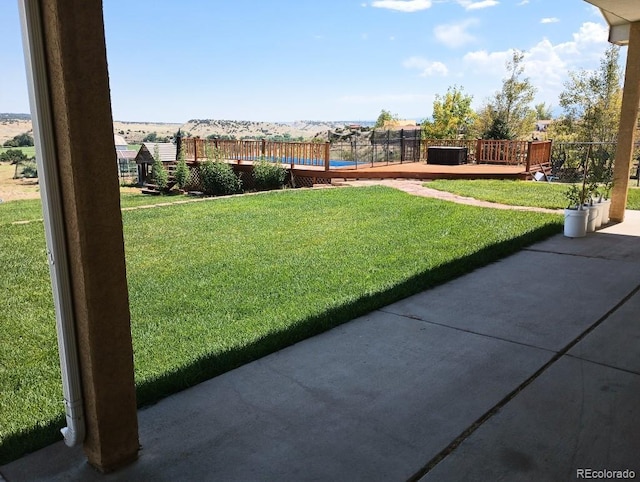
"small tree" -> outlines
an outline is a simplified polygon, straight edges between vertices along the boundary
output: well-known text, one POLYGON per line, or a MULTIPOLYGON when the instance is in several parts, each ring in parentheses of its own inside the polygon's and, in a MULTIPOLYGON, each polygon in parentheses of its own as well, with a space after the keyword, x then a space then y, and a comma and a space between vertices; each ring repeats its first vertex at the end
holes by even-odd
POLYGON ((175 175, 176 182, 179 188, 182 189, 186 186, 188 180, 189 174, 189 169, 186 163, 183 147, 178 154, 178 161, 175 172, 174 177, 175 175))
POLYGON ((385 123, 392 121, 398 120, 398 118, 397 114, 392 114, 388 111, 383 109, 377 119, 374 128, 380 128, 384 127, 385 123))
POLYGON ((445 96, 436 95, 433 105, 432 121, 425 121, 423 124, 423 134, 425 138, 436 139, 452 139, 461 136, 468 138, 471 134, 470 127, 473 125, 475 114, 471 108, 472 96, 464 94, 462 87, 454 86, 449 87, 445 96))
POLYGON ((481 116, 490 115, 489 119, 484 122, 484 129, 497 127, 496 122, 506 124, 506 132, 514 138, 528 138, 531 131, 533 130, 536 118, 536 111, 530 107, 536 91, 529 78, 523 78, 524 68, 522 64, 524 59, 524 53, 514 49, 511 59, 506 64, 508 75, 503 81, 502 89, 498 91, 483 109, 481 116))
POLYGON ((546 103, 542 102, 535 105, 535 108, 537 120, 548 120, 552 119, 552 111, 551 106, 547 106, 546 103))
POLYGON ((16 179, 18 178, 18 169, 20 165, 28 161, 30 159, 19 149, 8 149, 8 150, 0 154, 0 162, 9 162, 10 164, 15 166, 15 170, 13 178, 16 179))
POLYGON ((37 169, 37 165, 33 157, 25 162, 22 166, 21 177, 26 178, 37 178, 38 176, 37 169))
POLYGON ((556 139, 566 141, 595 142, 615 142, 617 133, 622 95, 621 72, 618 63, 619 47, 612 45, 607 48, 600 64, 600 68, 596 71, 581 70, 576 72, 569 72, 569 79, 565 84, 565 89, 560 95, 559 102, 564 111, 562 117, 551 126, 551 135, 556 139))
POLYGON ((158 190, 163 190, 167 188, 168 182, 168 174, 162 162, 159 151, 159 146, 156 144, 154 148, 154 160, 152 166, 152 179, 158 190))
POLYGON ((158 137, 157 132, 154 131, 146 135, 142 140, 144 142, 158 142, 158 137))
POLYGON ((512 140, 514 137, 506 121, 501 117, 495 117, 489 129, 484 132, 482 136, 484 139, 505 140, 512 140))

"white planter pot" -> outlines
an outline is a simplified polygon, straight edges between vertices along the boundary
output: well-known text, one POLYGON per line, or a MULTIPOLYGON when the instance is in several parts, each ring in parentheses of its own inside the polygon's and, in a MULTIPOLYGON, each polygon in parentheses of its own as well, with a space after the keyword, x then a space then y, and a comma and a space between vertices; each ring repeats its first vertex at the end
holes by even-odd
POLYGON ((604 200, 601 202, 602 216, 602 225, 607 225, 610 221, 610 214, 611 200, 607 199, 608 200, 604 200))
POLYGON ((602 225, 602 219, 604 206, 602 202, 598 202, 593 205, 597 208, 597 216, 595 222, 595 230, 599 229, 602 225))
POLYGON ((585 209, 565 209, 564 214, 565 214, 564 227, 564 236, 573 238, 586 236, 588 215, 590 213, 585 209))
POLYGON ((588 214, 587 221, 587 232, 591 232, 595 231, 596 227, 596 223, 598 218, 599 212, 598 207, 596 205, 584 207, 588 214))

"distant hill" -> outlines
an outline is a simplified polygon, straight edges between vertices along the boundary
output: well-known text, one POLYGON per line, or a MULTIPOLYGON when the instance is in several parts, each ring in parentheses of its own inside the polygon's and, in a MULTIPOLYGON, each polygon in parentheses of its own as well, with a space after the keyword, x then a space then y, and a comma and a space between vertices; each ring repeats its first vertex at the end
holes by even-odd
MULTIPOLYGON (((245 138, 253 138, 286 137, 294 139, 310 139, 319 134, 347 125, 356 124, 364 126, 373 126, 375 121, 315 121, 309 120, 281 123, 229 120, 203 119, 193 119, 183 124, 173 123, 114 121, 114 132, 124 137, 129 144, 138 144, 148 135, 155 132, 160 138, 173 136, 179 130, 185 135, 198 136, 204 138, 211 135, 224 136, 232 136, 238 139, 245 138)), ((0 144, 13 137, 24 132, 32 132, 32 126, 29 114, 22 114, 0 113, 0 144)))
POLYGON ((25 114, 5 113, 0 113, 0 120, 6 120, 4 119, 11 120, 9 119, 19 120, 30 121, 31 119, 31 115, 29 114, 25 114))
MULTIPOLYGON (((245 138, 265 138, 286 136, 295 139, 310 139, 319 134, 350 124, 355 124, 359 122, 341 121, 299 121, 283 123, 226 120, 198 119, 193 119, 182 126, 180 130, 193 136, 206 137, 210 135, 233 136, 238 139, 245 138)), ((364 125, 374 124, 368 122, 364 125)))

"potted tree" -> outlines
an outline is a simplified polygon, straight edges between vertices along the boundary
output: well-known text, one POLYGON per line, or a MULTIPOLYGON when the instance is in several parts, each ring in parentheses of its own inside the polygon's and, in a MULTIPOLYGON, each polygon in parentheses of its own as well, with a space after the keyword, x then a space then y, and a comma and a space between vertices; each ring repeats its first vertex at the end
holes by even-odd
POLYGON ((589 208, 586 206, 587 200, 591 198, 590 193, 591 190, 587 182, 588 162, 588 154, 584 166, 582 180, 582 184, 572 184, 565 193, 565 195, 568 201, 568 205, 564 212, 565 217, 564 222, 564 236, 573 238, 586 236, 588 219, 590 212, 589 208))
POLYGON ((609 223, 609 216, 610 202, 609 197, 613 184, 613 166, 611 157, 606 150, 601 147, 596 150, 591 160, 589 172, 589 182, 591 186, 593 194, 593 199, 592 204, 598 208, 598 216, 595 227, 597 229, 603 224, 609 223))

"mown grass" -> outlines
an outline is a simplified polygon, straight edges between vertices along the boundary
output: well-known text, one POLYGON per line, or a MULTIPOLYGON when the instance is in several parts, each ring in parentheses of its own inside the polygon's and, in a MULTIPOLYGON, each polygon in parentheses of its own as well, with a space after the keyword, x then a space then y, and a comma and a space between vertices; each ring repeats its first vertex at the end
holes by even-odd
MULTIPOLYGON (((139 404, 146 404, 365 313, 496 260, 524 246, 561 231, 560 215, 485 209, 412 196, 384 187, 323 190, 285 191, 123 212, 125 243, 135 359, 135 372, 139 404)), ((63 417, 54 318, 42 222, 16 225, 0 224, 0 263, 5 274, 0 282, 0 346, 0 464, 57 439, 63 417)))
MULTIPOLYGON (((41 220, 43 216, 41 200, 39 199, 12 201, 0 203, 0 225, 20 222, 41 220)), ((180 200, 184 200, 184 197, 172 196, 152 196, 135 193, 122 192, 120 198, 121 208, 128 208, 144 206, 149 206, 164 203, 169 203, 180 200)))
POLYGON ((26 147, 0 147, 0 154, 5 152, 10 149, 15 150, 19 150, 23 152, 26 156, 30 158, 35 156, 36 155, 35 146, 28 146, 26 147))
MULTIPOLYGON (((567 190, 569 184, 559 183, 503 180, 435 180, 424 184, 428 187, 481 200, 511 205, 539 207, 553 209, 564 209, 567 205, 567 200, 564 194, 567 190)), ((640 209, 640 189, 636 187, 630 187, 628 193, 628 209, 636 210, 640 209)))

